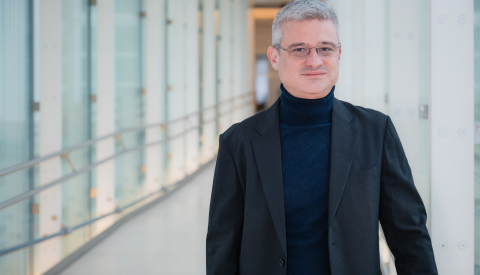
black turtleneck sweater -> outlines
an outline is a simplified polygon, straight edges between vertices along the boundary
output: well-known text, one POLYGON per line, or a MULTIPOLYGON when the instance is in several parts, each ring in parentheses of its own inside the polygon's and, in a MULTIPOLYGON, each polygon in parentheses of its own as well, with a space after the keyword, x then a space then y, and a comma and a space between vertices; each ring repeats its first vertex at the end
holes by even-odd
POLYGON ((297 98, 288 93, 282 83, 281 105, 280 117, 283 183, 287 242, 287 275, 325 275, 330 274, 328 246, 328 200, 330 160, 331 114, 335 86, 326 97, 318 99, 307 99, 297 98))

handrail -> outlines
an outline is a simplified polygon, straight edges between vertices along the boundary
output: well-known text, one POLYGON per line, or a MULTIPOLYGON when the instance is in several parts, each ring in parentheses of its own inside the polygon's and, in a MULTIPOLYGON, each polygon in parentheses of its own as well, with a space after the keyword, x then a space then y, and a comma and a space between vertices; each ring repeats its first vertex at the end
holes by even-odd
MULTIPOLYGON (((22 200, 32 196, 48 188, 63 182, 73 177, 91 170, 97 166, 103 163, 126 153, 143 149, 155 145, 160 144, 183 135, 191 131, 202 127, 202 125, 193 126, 182 132, 173 136, 168 136, 162 140, 140 145, 120 152, 100 161, 85 167, 75 172, 49 183, 15 197, 0 204, 0 210, 22 200)), ((59 232, 37 239, 31 240, 22 244, 2 250, 0 250, 0 256, 13 252, 18 250, 44 241, 58 236, 70 234, 73 231, 77 229, 90 224, 113 214, 118 213, 158 193, 166 191, 176 185, 159 188, 160 189, 149 194, 122 207, 117 207, 112 211, 99 217, 89 220, 75 226, 62 228, 59 232)), ((208 123, 214 121, 225 114, 237 109, 251 104, 251 102, 244 102, 244 103, 236 106, 226 111, 219 114, 214 118, 203 121, 203 123, 208 123)), ((245 94, 238 97, 245 97, 248 93, 245 94)))
POLYGON ((211 109, 216 108, 221 105, 228 102, 248 96, 253 94, 251 94, 250 92, 235 96, 217 103, 211 106, 203 108, 203 109, 178 118, 167 122, 151 124, 123 129, 113 133, 86 141, 73 146, 51 154, 41 157, 19 164, 15 165, 11 167, 0 170, 0 178, 8 174, 31 167, 42 162, 52 158, 61 156, 69 153, 89 146, 97 143, 102 140, 120 135, 126 132, 144 130, 149 128, 165 126, 165 125, 175 123, 186 119, 192 116, 197 115, 211 109))
POLYGON ((113 214, 122 212, 124 210, 156 194, 164 191, 170 188, 168 187, 163 187, 158 190, 151 193, 150 194, 122 207, 117 207, 112 211, 99 217, 92 219, 75 226, 71 227, 66 227, 62 228, 59 232, 37 239, 32 240, 28 242, 0 251, 0 256, 10 253, 15 251, 44 241, 58 236, 70 234, 73 231, 77 229, 90 224, 106 217, 113 214))
MULTIPOLYGON (((190 131, 201 127, 200 125, 195 127, 188 129, 176 135, 172 136, 166 136, 166 138, 159 141, 152 142, 147 144, 143 144, 129 149, 124 148, 124 150, 111 156, 84 167, 58 179, 16 196, 0 203, 0 210, 39 193, 44 190, 56 185, 76 176, 84 173, 89 171, 93 169, 97 166, 108 161, 126 153, 143 149, 143 148, 163 143, 169 140, 174 139, 185 134, 190 131)), ((204 123, 208 123, 213 121, 219 117, 227 113, 228 112, 223 112, 216 117, 202 122, 204 123)), ((229 112, 245 105, 251 104, 248 102, 227 110, 229 112)))
POLYGON ((68 235, 73 231, 82 227, 90 224, 113 214, 122 212, 124 210, 160 192, 166 191, 176 185, 172 186, 166 186, 159 189, 151 193, 146 196, 132 202, 122 207, 117 207, 112 211, 99 217, 92 219, 72 227, 63 227, 59 232, 37 239, 0 251, 0 256, 7 254, 26 247, 36 244, 55 237, 62 235, 68 235))

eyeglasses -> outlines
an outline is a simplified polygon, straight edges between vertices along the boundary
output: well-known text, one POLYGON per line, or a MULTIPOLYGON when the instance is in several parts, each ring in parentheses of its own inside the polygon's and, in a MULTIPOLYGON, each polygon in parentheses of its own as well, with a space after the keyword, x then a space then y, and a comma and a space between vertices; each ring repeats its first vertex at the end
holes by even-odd
POLYGON ((320 57, 328 57, 334 54, 337 50, 337 49, 341 47, 341 43, 339 43, 337 47, 331 46, 327 46, 317 47, 307 48, 301 47, 290 49, 285 49, 280 46, 279 44, 275 45, 275 47, 277 47, 283 50, 288 52, 290 56, 291 57, 299 59, 305 58, 310 55, 309 54, 311 49, 315 49, 317 53, 320 57))

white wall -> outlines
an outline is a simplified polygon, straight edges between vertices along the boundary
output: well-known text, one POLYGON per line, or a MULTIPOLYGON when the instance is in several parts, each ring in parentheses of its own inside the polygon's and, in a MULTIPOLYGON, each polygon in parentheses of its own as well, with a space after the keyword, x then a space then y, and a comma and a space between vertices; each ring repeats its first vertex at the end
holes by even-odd
POLYGON ((427 225, 430 232, 440 274, 473 274, 474 241, 473 234, 474 230, 473 131, 473 44, 474 30, 473 0, 445 1, 427 0, 330 0, 339 18, 342 53, 340 76, 335 93, 336 97, 354 104, 382 111, 391 117, 399 135, 413 173, 415 184, 425 204, 429 218, 427 225), (430 113, 422 117, 421 108, 430 108, 430 113))
POLYGON ((473 101, 474 65, 473 67, 474 40, 473 29, 474 25, 473 0, 457 0, 455 1, 432 1, 431 6, 431 173, 431 197, 432 216, 431 221, 433 246, 440 274, 473 274, 474 268, 474 181, 473 134, 474 116, 473 101))

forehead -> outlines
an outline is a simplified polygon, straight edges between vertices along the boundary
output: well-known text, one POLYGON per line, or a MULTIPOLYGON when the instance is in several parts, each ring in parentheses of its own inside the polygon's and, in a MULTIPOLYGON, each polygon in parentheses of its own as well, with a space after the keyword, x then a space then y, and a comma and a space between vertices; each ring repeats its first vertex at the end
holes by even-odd
POLYGON ((294 43, 305 43, 311 45, 316 45, 325 41, 332 42, 338 44, 338 39, 335 25, 332 20, 319 20, 315 19, 313 20, 300 21, 292 20, 288 21, 282 24, 282 31, 283 35, 282 40, 282 45, 287 46, 294 43))

